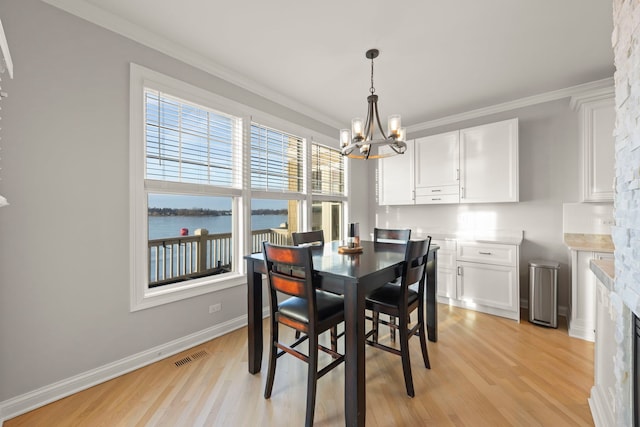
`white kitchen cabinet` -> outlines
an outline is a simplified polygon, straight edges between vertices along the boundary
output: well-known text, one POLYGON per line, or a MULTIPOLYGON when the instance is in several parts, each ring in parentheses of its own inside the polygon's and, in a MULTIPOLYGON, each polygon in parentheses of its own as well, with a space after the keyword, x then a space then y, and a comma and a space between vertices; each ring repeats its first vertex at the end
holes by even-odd
POLYGON ((582 148, 583 158, 583 202, 594 202, 613 201, 613 184, 615 173, 615 153, 613 132, 615 124, 615 102, 613 97, 582 103, 580 107, 582 148))
POLYGON ((407 148, 404 154, 378 159, 378 173, 379 205, 412 205, 415 203, 414 166, 414 141, 407 141, 407 148))
POLYGON ((378 175, 379 205, 444 204, 511 202, 518 202, 518 118, 426 137, 407 142, 407 150, 405 154, 382 159, 378 163, 378 175))
POLYGON ((571 274, 572 280, 570 314, 568 318, 568 330, 570 336, 593 342, 595 338, 596 300, 596 278, 590 269, 590 259, 613 259, 613 254, 608 252, 599 252, 576 250, 571 250, 571 274))
POLYGON ((610 332, 617 330, 615 319, 617 315, 616 308, 610 303, 610 291, 602 282, 596 280, 596 338, 594 346, 594 385, 591 390, 589 401, 593 418, 596 426, 615 426, 615 399, 614 401, 616 383, 615 370, 617 344, 615 338, 615 334, 610 332))
POLYGON ((483 308, 478 310, 498 314, 495 310, 505 317, 518 319, 518 286, 515 268, 509 266, 475 263, 458 261, 458 298, 466 304, 477 308, 483 308))
POLYGON ((519 201, 518 180, 518 119, 507 120, 460 130, 460 203, 515 202, 519 201))
POLYGON ((437 272, 437 296, 444 298, 457 298, 456 269, 456 240, 436 240, 432 239, 431 244, 439 246, 438 255, 437 272))
POLYGON ((415 192, 416 204, 430 204, 459 203, 459 131, 445 133, 421 138, 415 140, 415 192))
POLYGON ((442 303, 446 303, 519 321, 520 317, 519 302, 519 246, 511 244, 459 241, 454 243, 435 241, 446 249, 438 251, 438 300, 442 303), (455 247, 455 254, 450 248, 455 247), (449 254, 454 254, 452 258, 449 254))

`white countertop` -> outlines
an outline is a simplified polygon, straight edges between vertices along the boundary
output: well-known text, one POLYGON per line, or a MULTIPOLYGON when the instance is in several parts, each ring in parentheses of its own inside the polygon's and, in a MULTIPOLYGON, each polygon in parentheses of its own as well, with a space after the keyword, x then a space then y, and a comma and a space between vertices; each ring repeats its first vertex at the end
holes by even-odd
POLYGON ((583 251, 610 252, 614 252, 614 246, 610 235, 596 234, 587 234, 565 233, 563 237, 564 243, 570 250, 583 251))
POLYGON ((600 260, 590 259, 590 269, 596 276, 610 291, 614 291, 615 275, 615 267, 614 260, 600 260))
POLYGON ((417 229, 415 233, 412 233, 412 238, 424 238, 430 235, 432 239, 441 240, 474 241, 480 242, 520 245, 523 239, 523 230, 492 230, 486 231, 464 230, 450 230, 435 228, 433 229, 417 229))

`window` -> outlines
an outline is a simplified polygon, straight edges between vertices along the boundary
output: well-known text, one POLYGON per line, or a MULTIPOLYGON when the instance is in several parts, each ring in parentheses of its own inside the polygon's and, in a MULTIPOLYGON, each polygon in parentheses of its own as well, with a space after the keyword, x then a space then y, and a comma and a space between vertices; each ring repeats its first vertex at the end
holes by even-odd
POLYGON ((132 192, 133 239, 132 248, 133 257, 131 309, 136 310, 205 293, 241 282, 239 223, 242 189, 242 120, 239 116, 226 113, 214 107, 216 100, 207 93, 163 76, 164 85, 143 79, 147 70, 132 65, 132 124, 131 146, 132 182, 136 190, 132 192))
POLYGON ((314 143, 311 146, 311 157, 312 203, 311 220, 312 230, 324 230, 325 241, 339 240, 343 237, 344 211, 344 204, 346 200, 344 178, 345 170, 344 166, 345 161, 339 150, 314 143))
POLYGON ((300 230, 325 229, 325 240, 342 239, 345 220, 345 162, 338 150, 311 142, 314 134, 307 129, 143 67, 131 63, 130 159, 131 311, 139 310, 231 287, 245 285, 243 255, 260 251, 264 240, 279 244, 292 244, 291 233, 300 230))
POLYGON ((298 193, 303 191, 303 139, 271 128, 252 123, 251 128, 251 189, 256 190, 262 190, 272 192, 285 192, 298 193))
POLYGON ((252 241, 252 253, 261 251, 260 242, 266 240, 275 244, 292 245, 291 233, 299 231, 301 222, 301 203, 304 199, 304 139, 300 137, 256 123, 251 124, 251 186, 254 196, 251 203, 252 241), (269 218, 277 223, 268 223, 269 218))

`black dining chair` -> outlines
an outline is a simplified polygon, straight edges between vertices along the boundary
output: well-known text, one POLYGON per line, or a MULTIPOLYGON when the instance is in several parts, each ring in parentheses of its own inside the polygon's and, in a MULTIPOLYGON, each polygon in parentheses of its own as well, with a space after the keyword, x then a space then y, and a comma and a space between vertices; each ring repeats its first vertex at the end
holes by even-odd
MULTIPOLYGON (((293 245, 296 246, 315 244, 322 245, 324 244, 324 234, 323 230, 316 230, 318 231, 298 232, 293 232, 292 235, 293 245)), ((300 331, 296 331, 295 335, 296 339, 300 337, 301 333, 300 331)))
POLYGON ((313 265, 311 250, 307 247, 278 246, 263 242, 263 251, 269 286, 271 324, 269 365, 264 395, 266 399, 270 398, 274 382, 277 358, 288 353, 308 363, 307 393, 305 426, 312 427, 314 415, 317 380, 344 361, 344 355, 337 353, 337 341, 342 334, 338 335, 337 328, 338 324, 344 321, 344 297, 316 289, 312 281, 313 265), (279 329, 280 323, 305 334, 289 345, 280 342, 279 329), (318 349, 328 353, 333 359, 329 364, 318 371, 318 349), (331 349, 327 348, 319 343, 319 335, 328 330, 331 332, 331 349), (294 348, 308 339, 308 355, 294 348), (278 303, 277 292, 290 296, 285 300, 278 303))
POLYGON ((388 229, 374 228, 374 232, 373 236, 374 242, 397 243, 406 243, 410 239, 411 233, 411 229, 388 229))
POLYGON ((392 353, 401 356, 404 376, 407 393, 411 398, 415 396, 411 370, 408 340, 415 335, 420 337, 423 360, 426 368, 430 369, 425 332, 426 326, 424 304, 424 293, 427 262, 431 236, 424 240, 411 240, 407 243, 403 265, 400 285, 387 284, 373 292, 366 300, 366 308, 372 311, 373 316, 368 320, 372 320, 373 328, 366 335, 367 344, 392 353), (380 323, 399 329, 400 350, 378 343, 378 327, 380 323), (379 319, 380 312, 398 318, 399 324, 397 325, 379 319), (418 311, 416 324, 410 328, 410 314, 417 309, 418 311), (417 292, 408 285, 418 284, 417 292))
MULTIPOLYGON (((411 229, 388 229, 374 228, 374 232, 373 236, 374 242, 394 243, 399 244, 404 244, 410 239, 411 233, 411 229)), ((391 340, 394 342, 396 337, 394 327, 390 327, 391 340)), ((389 322, 393 325, 397 324, 394 317, 390 317, 389 322)), ((393 283, 398 284, 398 277, 392 284, 393 283)))
POLYGON ((305 244, 324 244, 324 234, 323 230, 318 230, 316 231, 300 232, 296 232, 292 233, 293 246, 299 246, 305 244))

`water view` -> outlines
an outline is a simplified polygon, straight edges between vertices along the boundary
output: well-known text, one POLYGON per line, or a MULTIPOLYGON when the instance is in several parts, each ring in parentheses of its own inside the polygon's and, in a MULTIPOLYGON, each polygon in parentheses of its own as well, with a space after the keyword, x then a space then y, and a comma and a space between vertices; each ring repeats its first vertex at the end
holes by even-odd
MULTIPOLYGON (((186 228, 188 231, 188 235, 194 235, 194 231, 199 228, 204 228, 208 230, 209 234, 228 233, 231 231, 232 218, 229 214, 221 216, 149 216, 149 240, 163 238, 176 237, 181 235, 181 229, 186 228)), ((257 230, 273 228, 278 228, 287 221, 287 214, 281 214, 279 215, 252 215, 251 220, 251 226, 252 230, 257 230)))

